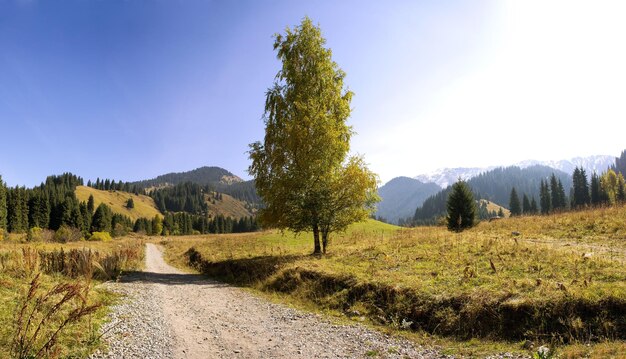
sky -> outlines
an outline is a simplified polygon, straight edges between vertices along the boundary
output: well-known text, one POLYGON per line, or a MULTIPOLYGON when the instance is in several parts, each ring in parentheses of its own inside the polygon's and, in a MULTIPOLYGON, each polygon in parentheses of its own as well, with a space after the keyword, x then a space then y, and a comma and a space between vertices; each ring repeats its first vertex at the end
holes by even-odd
POLYGON ((49 175, 71 172, 88 179, 105 178, 134 181, 208 165, 222 167, 247 180, 248 144, 263 139, 264 129, 262 118, 266 91, 272 84, 280 65, 273 50, 273 35, 296 25, 307 15, 320 27, 337 63, 347 74, 345 82, 354 95, 349 123, 356 132, 351 144, 352 153, 362 155, 383 183, 397 176, 414 176, 443 167, 474 167, 509 164, 528 159, 551 160, 601 154, 618 156, 626 147, 626 15, 626 1, 314 1, 289 0, 247 1, 113 1, 14 1, 0 0, 0 175, 8 185, 36 186, 49 175))

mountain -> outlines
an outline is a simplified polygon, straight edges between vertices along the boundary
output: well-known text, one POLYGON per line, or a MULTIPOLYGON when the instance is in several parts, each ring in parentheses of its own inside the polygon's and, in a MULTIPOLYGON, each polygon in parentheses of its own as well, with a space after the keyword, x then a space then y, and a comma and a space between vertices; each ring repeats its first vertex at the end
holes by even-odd
POLYGON ((164 174, 152 179, 135 182, 131 184, 148 190, 179 185, 185 183, 192 183, 201 186, 207 186, 212 190, 221 192, 229 195, 235 199, 243 202, 242 205, 250 210, 257 208, 261 205, 261 200, 256 191, 254 180, 244 181, 240 178, 227 170, 219 167, 213 167, 205 166, 190 171, 164 174))
MULTIPOLYGON (((511 165, 523 169, 534 166, 546 166, 563 172, 571 175, 576 167, 583 167, 590 178, 594 171, 599 174, 605 171, 611 166, 615 165, 615 156, 599 155, 584 157, 577 157, 554 161, 548 161, 526 160, 511 165)), ((498 168, 498 166, 491 166, 489 167, 451 168, 442 168, 429 173, 419 175, 414 178, 425 183, 431 182, 435 183, 444 188, 456 182, 459 177, 464 180, 468 180, 482 173, 498 168)))
POLYGON ((243 180, 225 169, 218 167, 211 167, 205 166, 190 171, 177 173, 170 173, 159 176, 153 179, 145 180, 132 183, 132 185, 137 185, 143 188, 158 187, 162 186, 175 185, 182 183, 189 182, 204 186, 214 186, 218 184, 227 185, 235 183, 243 182, 243 180))
POLYGON ((440 188, 445 188, 454 183, 460 178, 463 180, 467 180, 496 167, 478 168, 479 167, 466 168, 463 167, 459 168, 442 168, 426 174, 422 174, 415 177, 414 178, 424 183, 436 183, 440 188))
MULTIPOLYGON (((572 187, 572 179, 570 174, 546 166, 536 165, 525 168, 514 166, 503 168, 497 168, 483 173, 466 181, 477 198, 484 199, 502 206, 508 207, 511 190, 514 186, 520 198, 524 193, 539 202, 539 193, 540 181, 548 179, 553 173, 560 179, 567 195, 572 187)), ((450 186, 425 200, 421 207, 417 208, 412 221, 417 224, 431 224, 436 222, 437 218, 446 214, 446 203, 451 187, 450 186)))
POLYGON ((378 192, 382 200, 378 205, 376 216, 384 218, 387 222, 397 223, 399 219, 408 217, 413 215, 415 208, 422 205, 425 199, 441 190, 439 186, 434 183, 424 183, 418 180, 406 177, 398 177, 391 180, 383 186, 379 188, 378 192))
POLYGON ((133 222, 139 218, 147 218, 152 219, 156 215, 163 217, 155 204, 153 199, 145 195, 136 195, 131 193, 120 191, 116 191, 100 190, 85 186, 78 185, 75 190, 75 195, 79 201, 87 202, 90 195, 94 197, 95 208, 101 203, 104 203, 110 207, 113 213, 116 213, 128 216, 133 222), (134 207, 129 209, 126 205, 129 198, 133 198, 134 207))
POLYGON ((589 177, 595 172, 599 174, 605 171, 610 167, 614 165, 616 158, 613 156, 599 155, 584 157, 574 157, 574 158, 556 161, 539 161, 529 160, 521 162, 515 165, 521 168, 525 168, 536 165, 547 166, 559 170, 568 174, 572 174, 575 168, 582 166, 589 177))

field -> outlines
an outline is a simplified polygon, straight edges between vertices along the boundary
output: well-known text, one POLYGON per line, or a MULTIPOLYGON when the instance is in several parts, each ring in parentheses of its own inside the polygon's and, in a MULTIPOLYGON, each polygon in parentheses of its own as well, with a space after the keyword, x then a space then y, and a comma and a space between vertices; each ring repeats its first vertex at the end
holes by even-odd
POLYGON ((115 278, 121 271, 141 268, 143 255, 143 242, 135 238, 105 242, 77 242, 64 244, 50 243, 22 243, 14 241, 0 241, 0 319, 0 357, 85 357, 101 344, 99 329, 111 304, 119 298, 99 286, 102 280, 115 278), (56 338, 54 333, 59 327, 64 327, 56 338), (54 344, 47 349, 47 344, 54 344), (62 324, 69 319, 68 324, 62 324))
POLYGON ((93 195, 96 209, 100 203, 104 203, 110 207, 114 213, 118 213, 128 216, 134 221, 139 218, 146 218, 150 219, 157 215, 162 216, 151 197, 143 195, 136 195, 131 193, 116 191, 110 191, 100 190, 85 186, 78 186, 75 193, 79 201, 87 201, 90 195, 93 195), (134 208, 129 209, 125 206, 129 198, 133 198, 134 208))
POLYGON ((542 344, 557 345, 563 357, 610 357, 626 351, 626 317, 626 208, 620 207, 562 214, 544 217, 523 217, 483 223, 458 235, 439 227, 425 227, 407 230, 373 221, 355 225, 346 232, 331 238, 330 253, 322 257, 311 257, 312 243, 310 234, 295 235, 270 232, 250 234, 174 238, 164 241, 169 262, 182 267, 190 265, 214 277, 277 296, 288 302, 332 312, 352 319, 427 336, 429 341, 435 340, 457 352, 469 355, 502 348, 524 352, 522 343, 536 347, 542 344))

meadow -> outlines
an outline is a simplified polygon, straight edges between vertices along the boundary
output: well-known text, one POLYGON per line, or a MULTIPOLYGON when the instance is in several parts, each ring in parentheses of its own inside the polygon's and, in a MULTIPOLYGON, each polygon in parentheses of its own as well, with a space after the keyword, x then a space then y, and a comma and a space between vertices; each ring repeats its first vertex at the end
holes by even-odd
POLYGON ((105 319, 108 306, 121 299, 100 285, 103 281, 114 279, 123 271, 142 268, 144 245, 140 239, 130 238, 104 242, 90 242, 82 241, 66 243, 25 242, 18 236, 11 236, 11 240, 0 241, 0 323, 0 357, 33 358, 86 357, 101 345, 99 328, 105 319))
POLYGON ((525 352, 542 344, 557 346, 564 357, 611 357, 626 352, 626 246, 626 207, 614 207, 545 216, 522 217, 482 223, 468 231, 454 234, 441 227, 400 228, 371 220, 353 225, 347 232, 332 236, 329 254, 319 257, 311 256, 312 239, 310 234, 295 235, 273 231, 249 234, 184 237, 164 239, 167 260, 180 267, 192 267, 218 279, 274 296, 284 301, 419 337, 426 335, 426 342, 435 341, 457 353, 473 355, 502 349, 525 352))

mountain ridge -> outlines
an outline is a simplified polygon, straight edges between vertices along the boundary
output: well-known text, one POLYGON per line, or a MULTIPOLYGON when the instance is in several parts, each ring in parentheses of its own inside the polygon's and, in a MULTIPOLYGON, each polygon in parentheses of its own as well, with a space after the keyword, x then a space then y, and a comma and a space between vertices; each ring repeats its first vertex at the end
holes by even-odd
POLYGON ((549 167, 566 173, 571 175, 576 167, 582 166, 585 170, 589 178, 593 172, 601 173, 611 166, 615 164, 616 156, 602 155, 593 155, 584 157, 579 156, 567 159, 539 161, 537 160, 526 160, 515 163, 511 165, 504 165, 481 167, 471 167, 441 168, 428 173, 418 175, 413 178, 425 183, 432 182, 444 188, 453 183, 459 178, 464 180, 468 180, 481 174, 501 167, 519 167, 523 169, 533 166, 538 165, 549 167))

